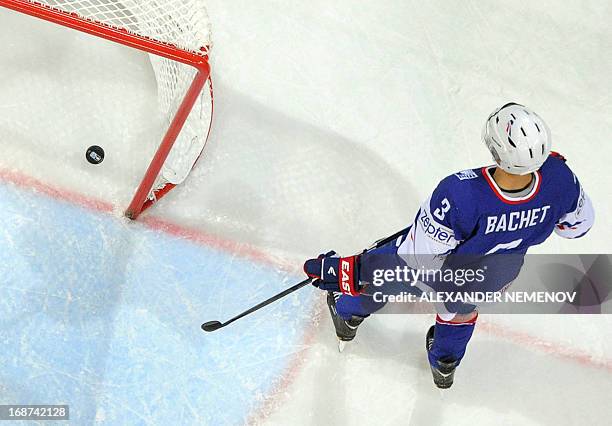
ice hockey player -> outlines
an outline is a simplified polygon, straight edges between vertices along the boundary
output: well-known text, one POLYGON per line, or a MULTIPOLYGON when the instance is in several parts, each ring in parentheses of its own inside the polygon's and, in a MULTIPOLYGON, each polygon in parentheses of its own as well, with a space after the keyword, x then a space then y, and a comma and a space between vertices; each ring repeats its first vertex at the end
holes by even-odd
MULTIPOLYGON (((372 313, 382 308, 384 303, 377 303, 366 290, 371 283, 369 275, 374 257, 386 254, 389 262, 416 268, 421 262, 421 256, 429 256, 444 264, 453 254, 489 255, 493 253, 513 253, 522 257, 531 246, 542 243, 554 232, 565 238, 578 238, 586 234, 593 225, 594 213, 591 201, 561 155, 551 151, 551 134, 547 124, 534 112, 521 104, 509 103, 495 110, 488 118, 483 129, 483 141, 492 155, 495 165, 461 171, 444 178, 421 206, 410 226, 359 255, 340 257, 331 252, 306 261, 303 269, 313 280, 313 285, 328 292, 327 301, 338 339, 345 342, 353 340, 360 324, 372 313)), ((453 383, 455 370, 462 360, 478 318, 477 307, 470 305, 468 309, 438 305, 436 321, 426 334, 426 348, 435 386, 448 389, 453 383)), ((490 291, 498 291, 514 279, 506 277, 490 291)))

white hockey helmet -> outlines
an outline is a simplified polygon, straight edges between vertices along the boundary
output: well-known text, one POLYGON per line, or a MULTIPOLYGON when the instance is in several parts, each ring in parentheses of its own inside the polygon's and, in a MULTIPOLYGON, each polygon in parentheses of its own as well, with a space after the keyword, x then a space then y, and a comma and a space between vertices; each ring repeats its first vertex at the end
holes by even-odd
POLYGON ((551 134, 548 126, 537 114, 525 106, 514 103, 509 103, 497 109, 488 117, 482 133, 483 140, 498 166, 510 174, 524 175, 534 172, 540 168, 547 158, 551 149, 551 134))

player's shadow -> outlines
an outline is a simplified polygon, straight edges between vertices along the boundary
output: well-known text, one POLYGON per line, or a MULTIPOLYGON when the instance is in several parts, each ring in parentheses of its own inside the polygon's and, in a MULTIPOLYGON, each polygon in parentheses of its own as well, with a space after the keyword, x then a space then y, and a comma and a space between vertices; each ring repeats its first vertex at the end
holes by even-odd
POLYGON ((390 161, 363 143, 349 139, 329 129, 321 128, 263 104, 218 82, 215 86, 215 116, 211 137, 202 158, 183 188, 170 195, 180 205, 196 202, 201 212, 187 206, 182 215, 188 215, 189 223, 220 235, 259 246, 304 255, 330 247, 343 252, 357 251, 372 241, 406 226, 411 220, 419 201, 412 183, 390 165, 390 161))

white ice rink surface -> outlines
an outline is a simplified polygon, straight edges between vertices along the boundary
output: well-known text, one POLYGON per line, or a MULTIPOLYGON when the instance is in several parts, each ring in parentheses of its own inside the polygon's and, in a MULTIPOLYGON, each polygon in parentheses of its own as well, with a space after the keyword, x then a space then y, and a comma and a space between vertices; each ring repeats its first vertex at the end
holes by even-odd
MULTIPOLYGON (((452 172, 491 163, 479 136, 484 120, 495 106, 511 101, 527 104, 545 118, 553 132, 553 149, 564 154, 593 200, 598 218, 594 230, 581 240, 569 241, 555 237, 531 251, 539 253, 611 253, 610 188, 612 108, 612 5, 607 1, 428 1, 227 1, 209 0, 209 11, 213 25, 213 68, 215 111, 212 135, 202 159, 187 181, 145 214, 228 241, 241 242, 298 267, 302 259, 332 248, 344 254, 360 250, 376 239, 406 226, 439 180, 452 172)), ((434 317, 377 315, 365 321, 354 344, 338 355, 330 319, 322 311, 319 321, 292 322, 309 337, 294 350, 294 361, 245 421, 273 425, 472 425, 476 424, 531 425, 609 424, 612 413, 612 318, 605 316, 482 317, 450 391, 440 392, 433 387, 423 346, 424 335, 434 317)), ((0 9, 0 170, 35 178, 57 188, 125 207, 154 149, 151 141, 162 126, 155 110, 155 80, 146 56, 0 9), (97 169, 82 161, 86 147, 97 142, 107 150, 106 161, 97 169)), ((233 297, 221 284, 214 289, 225 297, 233 297)), ((256 300, 269 295, 257 286, 256 300)), ((292 304, 286 304, 281 316, 291 314, 292 304)), ((238 334, 243 324, 232 325, 238 334)))

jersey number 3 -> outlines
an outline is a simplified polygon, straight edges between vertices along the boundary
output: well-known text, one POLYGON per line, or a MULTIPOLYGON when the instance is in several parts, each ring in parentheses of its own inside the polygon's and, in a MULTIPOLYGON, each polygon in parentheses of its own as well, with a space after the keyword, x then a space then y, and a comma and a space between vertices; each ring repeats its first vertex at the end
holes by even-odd
POLYGON ((439 219, 440 220, 444 220, 445 216, 445 214, 449 211, 451 206, 450 203, 447 198, 443 198, 441 205, 442 204, 439 208, 435 209, 433 213, 435 217, 439 219))

